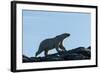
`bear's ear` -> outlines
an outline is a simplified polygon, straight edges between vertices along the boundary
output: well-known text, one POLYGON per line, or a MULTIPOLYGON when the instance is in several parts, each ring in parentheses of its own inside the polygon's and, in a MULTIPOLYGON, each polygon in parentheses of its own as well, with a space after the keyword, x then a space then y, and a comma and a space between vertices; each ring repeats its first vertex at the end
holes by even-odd
POLYGON ((56 37, 58 38, 62 36, 62 33, 61 35, 57 35, 56 37))

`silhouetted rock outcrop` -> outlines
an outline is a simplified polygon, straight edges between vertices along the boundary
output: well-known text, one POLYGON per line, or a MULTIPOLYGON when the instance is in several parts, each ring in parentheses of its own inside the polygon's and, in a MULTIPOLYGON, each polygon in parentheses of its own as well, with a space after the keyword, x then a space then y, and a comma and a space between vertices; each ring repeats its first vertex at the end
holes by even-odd
POLYGON ((28 57, 24 55, 23 56, 23 62, 31 62, 32 60, 28 57))
POLYGON ((50 61, 58 61, 71 60, 81 60, 90 59, 91 57, 91 47, 89 46, 88 48, 80 47, 70 50, 66 51, 62 51, 58 53, 48 55, 47 57, 28 57, 24 55, 23 56, 23 60, 24 64, 26 62, 37 62, 50 61))

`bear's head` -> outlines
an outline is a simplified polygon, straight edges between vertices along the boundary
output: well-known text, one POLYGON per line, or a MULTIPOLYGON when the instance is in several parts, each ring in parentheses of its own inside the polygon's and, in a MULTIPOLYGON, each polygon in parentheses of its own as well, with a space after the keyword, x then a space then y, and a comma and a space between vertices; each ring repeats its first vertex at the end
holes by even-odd
POLYGON ((58 39, 62 39, 62 40, 70 36, 70 34, 68 33, 64 33, 55 37, 58 39))
POLYGON ((64 33, 60 35, 62 38, 65 38, 70 36, 70 34, 68 33, 64 33))

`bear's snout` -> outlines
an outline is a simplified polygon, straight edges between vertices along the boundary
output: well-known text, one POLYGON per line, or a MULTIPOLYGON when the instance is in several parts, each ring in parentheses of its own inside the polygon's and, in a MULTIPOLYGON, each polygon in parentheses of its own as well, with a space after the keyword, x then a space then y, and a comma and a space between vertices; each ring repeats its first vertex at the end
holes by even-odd
POLYGON ((70 34, 67 34, 67 36, 70 36, 70 34))

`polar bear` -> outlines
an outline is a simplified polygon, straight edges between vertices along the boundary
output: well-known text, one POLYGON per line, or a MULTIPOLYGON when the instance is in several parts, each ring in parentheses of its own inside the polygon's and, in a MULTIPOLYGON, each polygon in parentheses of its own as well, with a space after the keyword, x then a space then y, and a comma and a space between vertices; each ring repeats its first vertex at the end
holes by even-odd
POLYGON ((60 52, 59 47, 62 51, 66 51, 63 45, 63 40, 71 35, 68 33, 64 33, 62 34, 57 36, 53 38, 46 39, 41 42, 38 50, 35 55, 36 58, 37 56, 38 55, 44 51, 44 55, 47 56, 48 55, 48 51, 54 49, 56 49, 58 53, 60 52))

